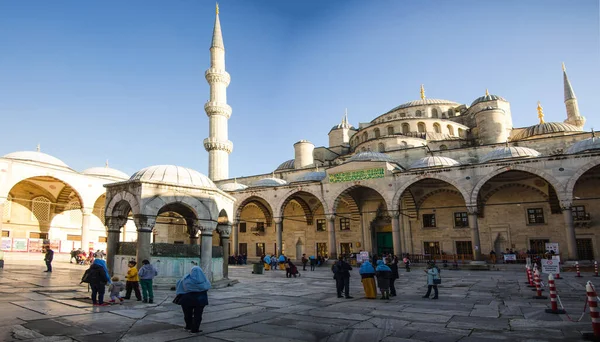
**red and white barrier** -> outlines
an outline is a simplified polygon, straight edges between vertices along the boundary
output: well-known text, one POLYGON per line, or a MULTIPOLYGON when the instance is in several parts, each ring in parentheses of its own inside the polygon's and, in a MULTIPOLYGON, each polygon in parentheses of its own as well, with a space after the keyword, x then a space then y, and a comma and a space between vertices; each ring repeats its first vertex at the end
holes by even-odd
POLYGON ((582 277, 580 273, 580 268, 577 260, 575 263, 576 269, 576 277, 582 277))
POLYGON ((527 280, 525 284, 529 285, 530 283, 530 275, 529 266, 526 265, 525 268, 527 280))
POLYGON ((600 340, 600 312, 598 307, 597 296, 596 292, 591 282, 586 283, 586 289, 588 302, 590 309, 590 314, 592 322, 593 333, 584 333, 583 336, 586 340, 591 340, 596 341, 600 340))
POLYGON ((545 311, 546 313, 559 314, 564 314, 567 312, 566 311, 562 309, 558 309, 557 300, 557 293, 554 278, 552 274, 549 274, 548 278, 549 284, 550 297, 551 305, 551 309, 546 309, 545 311))
POLYGON ((595 271, 594 277, 598 277, 599 276, 598 273, 598 266, 597 261, 594 261, 594 273, 595 271))
POLYGON ((547 299, 547 297, 542 295, 542 290, 541 285, 539 269, 538 271, 536 268, 534 276, 536 289, 536 296, 533 296, 534 299, 547 299))
POLYGON ((528 287, 535 287, 533 276, 532 270, 530 266, 527 270, 528 271, 529 283, 528 287))

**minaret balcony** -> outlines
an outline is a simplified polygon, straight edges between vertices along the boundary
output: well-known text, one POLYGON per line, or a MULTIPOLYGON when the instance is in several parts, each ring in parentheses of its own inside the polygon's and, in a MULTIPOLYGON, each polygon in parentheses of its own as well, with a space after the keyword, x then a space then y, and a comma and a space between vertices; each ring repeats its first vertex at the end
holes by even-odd
POLYGON ((233 144, 230 140, 224 141, 220 140, 217 138, 213 137, 209 137, 209 138, 204 139, 203 143, 206 151, 217 150, 221 150, 227 152, 228 154, 232 152, 233 148, 233 144))
POLYGON ((225 116, 228 120, 230 117, 232 112, 232 108, 228 105, 229 104, 212 101, 207 101, 209 102, 205 103, 204 108, 206 113, 209 117, 213 115, 220 115, 225 116))
POLYGON ((229 73, 224 70, 220 69, 213 68, 209 68, 205 73, 205 77, 207 81, 209 84, 214 83, 224 83, 226 87, 230 84, 230 80, 231 80, 229 73))

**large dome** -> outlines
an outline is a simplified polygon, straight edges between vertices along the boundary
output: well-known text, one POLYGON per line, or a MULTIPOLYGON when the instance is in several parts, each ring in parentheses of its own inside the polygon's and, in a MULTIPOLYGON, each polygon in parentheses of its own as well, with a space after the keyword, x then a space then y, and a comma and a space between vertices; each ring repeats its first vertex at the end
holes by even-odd
POLYGON ((215 184, 206 176, 192 169, 173 165, 155 165, 143 169, 135 173, 131 176, 130 180, 136 180, 140 181, 164 183, 185 186, 208 188, 216 188, 215 184))
POLYGON ((294 169, 294 163, 295 159, 291 159, 291 160, 286 161, 281 164, 277 167, 275 171, 286 170, 290 169, 294 169))
POLYGON ((83 171, 82 170, 82 174, 93 176, 105 177, 109 178, 113 178, 121 180, 125 180, 129 179, 129 175, 121 171, 106 166, 104 167, 97 167, 89 168, 83 171))
POLYGON ((505 159, 522 158, 532 158, 539 157, 541 154, 537 151, 529 148, 523 147, 513 147, 515 146, 507 147, 509 146, 496 149, 484 156, 481 160, 482 163, 492 161, 505 159))
POLYGON ((285 185, 288 183, 285 180, 277 178, 270 177, 268 178, 264 178, 257 181, 252 184, 251 187, 274 187, 278 186, 285 185))
POLYGON ((593 136, 590 138, 576 142, 568 149, 566 153, 568 154, 572 154, 584 152, 593 150, 597 150, 600 149, 600 138, 596 137, 594 133, 593 136))
POLYGON ((387 155, 383 153, 376 152, 370 151, 364 151, 366 152, 361 152, 357 153, 351 157, 348 161, 348 162, 359 161, 383 161, 393 163, 397 163, 396 161, 387 155))
POLYGON ((430 105, 446 105, 457 106, 461 104, 455 102, 441 99, 425 98, 426 99, 422 99, 408 102, 400 105, 388 111, 388 113, 391 112, 401 109, 417 106, 430 105))
POLYGON ((41 163, 63 167, 68 168, 68 165, 59 159, 47 154, 37 151, 18 151, 20 152, 15 152, 4 155, 3 158, 19 160, 29 161, 41 163))
POLYGON ((226 183, 219 186, 220 189, 224 191, 237 191, 245 189, 249 187, 245 185, 240 183, 236 183, 238 182, 237 181, 230 183, 226 183))
POLYGON ((429 156, 420 159, 413 163, 409 168, 410 169, 428 168, 441 167, 450 167, 460 165, 458 161, 447 157, 437 156, 429 156))
POLYGON ((326 178, 326 172, 322 171, 312 171, 314 172, 309 172, 301 175, 294 180, 293 182, 298 182, 317 181, 321 181, 326 178))
POLYGON ((581 128, 566 123, 554 122, 545 122, 543 123, 528 127, 524 129, 511 138, 512 141, 522 140, 533 136, 549 134, 564 132, 572 132, 570 133, 582 132, 581 128))
POLYGON ((484 102, 491 101, 495 101, 500 100, 498 101, 503 101, 507 102, 503 97, 496 95, 491 94, 487 94, 476 99, 471 103, 471 106, 473 106, 479 103, 484 102))

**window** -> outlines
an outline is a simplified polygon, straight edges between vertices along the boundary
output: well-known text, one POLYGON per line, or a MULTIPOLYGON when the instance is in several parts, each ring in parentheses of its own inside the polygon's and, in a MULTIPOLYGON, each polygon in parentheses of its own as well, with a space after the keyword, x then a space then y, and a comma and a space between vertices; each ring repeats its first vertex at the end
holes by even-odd
POLYGON ((48 234, 46 233, 34 232, 30 232, 29 237, 29 238, 34 239, 48 239, 48 234))
MULTIPOLYGON (((259 232, 264 232, 265 228, 265 223, 263 222, 257 222, 256 225, 256 230, 259 232)), ((283 230, 283 223, 282 225, 282 232, 283 230)))
POLYGON ((98 242, 102 243, 106 243, 107 241, 107 237, 101 236, 98 237, 98 242))
POLYGON ((456 254, 463 255, 469 255, 473 254, 472 243, 471 241, 457 241, 455 242, 456 248, 456 254))
POLYGON ((327 243, 316 243, 317 256, 325 256, 328 254, 327 243))
POLYGON ((534 254, 541 253, 545 253, 546 249, 545 244, 550 242, 549 241, 548 239, 534 239, 530 240, 530 251, 534 254))
POLYGON ((350 219, 348 218, 340 218, 339 222, 340 226, 340 230, 350 230, 350 219))
POLYGON ((468 216, 467 212, 457 212, 455 213, 454 214, 454 226, 457 227, 469 227, 468 216))
POLYGON ((426 228, 431 228, 436 227, 436 223, 435 214, 424 214, 422 215, 423 221, 423 227, 426 228))
POLYGON ((326 220, 324 219, 317 219, 316 222, 317 231, 326 231, 326 220))
POLYGON ((246 231, 246 222, 240 222, 239 225, 239 232, 241 233, 245 233, 246 231))
POLYGON ((425 241, 424 244, 424 254, 427 255, 440 255, 440 245, 438 241, 425 241))
POLYGON ((531 209, 527 209, 528 223, 529 224, 541 224, 545 223, 544 218, 543 209, 541 208, 529 208, 531 209))
POLYGON ((368 136, 367 132, 365 132, 362 134, 362 138, 363 142, 368 140, 368 136))
POLYGON ((256 256, 260 257, 261 256, 264 254, 265 254, 265 244, 263 243, 256 243, 256 256))
POLYGON ((451 125, 447 125, 448 133, 453 136, 454 136, 454 129, 451 125))
POLYGON ((441 127, 438 123, 434 123, 433 128, 434 128, 434 132, 437 133, 441 133, 441 127))
POLYGON ((431 113, 431 117, 434 118, 438 118, 438 113, 437 109, 432 109, 431 113))
POLYGON ((380 130, 379 128, 375 128, 374 131, 375 138, 379 138, 380 136, 380 130))
POLYGON ((238 251, 240 255, 247 255, 247 243, 239 243, 239 249, 238 251))
POLYGON ((439 149, 442 150, 446 150, 449 148, 445 145, 440 145, 439 149))
POLYGON ((458 135, 460 138, 464 138, 464 136, 465 134, 463 129, 459 128, 458 129, 458 135))
POLYGON ((392 135, 396 134, 394 132, 394 127, 392 126, 388 126, 387 129, 387 133, 388 135, 392 135))
POLYGON ((385 152, 385 145, 383 143, 379 143, 378 146, 378 152, 385 152))
POLYGON ((398 115, 402 118, 405 118, 406 116, 406 114, 405 113, 401 113, 398 115))
POLYGON ((10 231, 2 230, 1 238, 2 237, 10 237, 10 231))
POLYGON ((421 117, 422 116, 422 112, 419 110, 417 110, 415 114, 416 117, 421 117))
POLYGON ((50 221, 50 212, 51 202, 49 199, 40 196, 33 199, 31 205, 31 220, 33 221, 37 220, 38 222, 42 222, 46 223, 50 221))
POLYGON ((81 226, 83 217, 82 216, 82 212, 80 203, 78 200, 74 200, 70 202, 67 205, 65 213, 69 215, 69 219, 71 227, 72 226, 81 226))
POLYGON ((342 255, 348 255, 352 253, 352 243, 340 243, 340 251, 342 255))
POLYGON ((184 241, 174 241, 173 244, 178 245, 183 245, 184 243, 184 241))
POLYGON ((586 238, 588 239, 576 239, 576 244, 578 260, 590 260, 590 261, 594 260, 594 255, 592 239, 586 238))
POLYGON ((67 236, 67 240, 70 241, 81 241, 81 235, 74 235, 68 234, 67 236))
POLYGON ((410 131, 410 127, 408 123, 403 123, 402 126, 402 133, 404 134, 408 134, 410 131))
POLYGON ((573 220, 576 221, 590 220, 590 216, 591 215, 587 214, 586 215, 585 206, 574 206, 571 208, 573 220))
POLYGON ((418 125, 418 132, 426 132, 426 128, 425 123, 421 122, 419 122, 418 125))

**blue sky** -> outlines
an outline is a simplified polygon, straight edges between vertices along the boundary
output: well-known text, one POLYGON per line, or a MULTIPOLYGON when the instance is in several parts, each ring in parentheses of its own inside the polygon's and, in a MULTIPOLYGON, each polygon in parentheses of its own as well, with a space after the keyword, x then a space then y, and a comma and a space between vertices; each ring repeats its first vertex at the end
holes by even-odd
MULTIPOLYGON (((235 150, 230 156, 230 177, 269 173, 283 161, 293 158, 293 143, 306 138, 318 146, 327 146, 329 129, 340 121, 346 107, 352 125, 368 121, 402 103, 418 99, 420 83, 425 85, 426 96, 469 104, 487 89, 510 100, 515 128, 537 123, 536 104, 540 99, 548 122, 565 120, 561 64, 564 60, 583 115, 587 117, 586 129, 600 128, 596 107, 600 74, 599 9, 598 0, 562 1, 549 0, 461 1, 371 1, 337 0, 323 1, 227 0, 220 3, 227 69, 232 77, 227 100, 234 110, 229 123, 229 135, 235 150)), ((0 118, 2 125, 1 155, 19 150, 33 150, 39 142, 43 151, 59 158, 76 170, 103 165, 108 158, 111 166, 129 174, 153 164, 178 164, 207 173, 208 155, 201 142, 208 136, 208 120, 203 108, 209 92, 203 73, 209 66, 209 49, 214 19, 214 1, 181 0, 173 1, 141 0, 116 1, 30 0, 26 1, 0 1, 0 118)))

